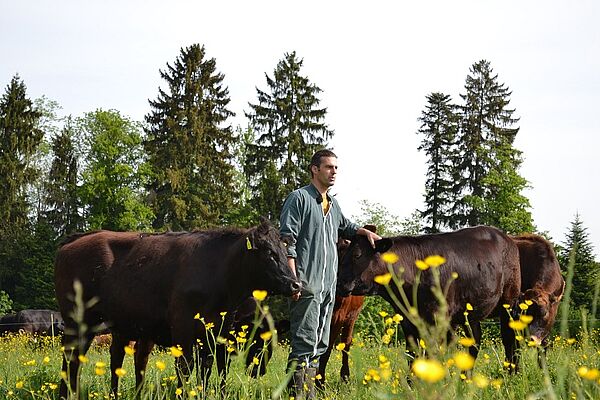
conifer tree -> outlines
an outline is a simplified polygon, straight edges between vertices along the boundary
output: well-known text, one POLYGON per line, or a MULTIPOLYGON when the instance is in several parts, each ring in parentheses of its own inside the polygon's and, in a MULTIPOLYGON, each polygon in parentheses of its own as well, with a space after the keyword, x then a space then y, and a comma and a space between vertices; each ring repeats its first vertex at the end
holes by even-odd
POLYGON ((28 207, 26 195, 27 185, 32 183, 36 177, 36 170, 31 166, 31 161, 43 137, 43 131, 37 127, 41 114, 34 106, 33 102, 27 97, 25 84, 17 74, 12 79, 0 101, 0 182, 3 182, 3 187, 0 191, 0 220, 3 225, 0 229, 16 224, 21 225, 25 224, 28 216, 28 207))
POLYGON ((166 69, 160 71, 161 78, 165 80, 167 86, 165 90, 159 88, 158 99, 150 101, 151 112, 146 115, 147 129, 147 139, 143 142, 154 177, 148 187, 153 209, 156 217, 153 224, 156 229, 188 230, 222 224, 231 208, 236 191, 233 185, 233 172, 231 148, 234 137, 232 129, 226 122, 234 113, 228 109, 230 100, 227 88, 223 85, 224 75, 217 72, 215 59, 206 59, 204 46, 196 44, 181 49, 179 56, 172 65, 168 63, 166 69))
POLYGON ((83 229, 83 223, 79 208, 80 204, 77 185, 78 169, 78 160, 72 138, 73 134, 73 125, 71 119, 68 119, 62 132, 53 138, 52 143, 53 158, 45 190, 46 194, 45 201, 47 205, 46 218, 55 233, 56 237, 62 237, 83 229))
POLYGON ((428 103, 420 118, 421 126, 417 133, 424 136, 418 149, 424 152, 427 157, 427 175, 425 195, 425 209, 421 212, 421 216, 428 224, 424 231, 431 233, 439 232, 442 227, 449 225, 452 206, 456 203, 457 199, 453 191, 454 180, 452 174, 455 160, 453 156, 455 139, 457 132, 457 116, 450 96, 442 93, 437 92, 429 94, 426 98, 428 103))
POLYGON ((572 305, 576 308, 585 307, 588 311, 592 310, 592 304, 595 287, 600 276, 600 265, 594 259, 594 249, 589 239, 589 235, 579 214, 577 212, 566 235, 566 239, 559 253, 560 264, 564 274, 566 274, 570 252, 575 248, 575 259, 573 281, 571 296, 572 305))
POLYGON ((308 168, 311 156, 319 149, 326 147, 333 133, 324 122, 327 110, 319 106, 321 89, 300 73, 304 60, 297 58, 296 52, 285 53, 283 59, 278 62, 272 77, 265 73, 268 90, 257 89, 257 104, 248 103, 251 109, 246 115, 258 136, 255 144, 249 148, 248 159, 245 166, 254 196, 254 202, 257 212, 274 220, 278 220, 285 195, 297 188, 306 184, 310 179, 308 168), (272 186, 278 181, 277 186, 272 186))
POLYGON ((458 181, 454 192, 462 198, 456 205, 451 226, 486 224, 494 225, 513 233, 519 233, 532 229, 533 225, 529 209, 529 201, 519 193, 528 184, 517 172, 522 162, 522 153, 512 146, 519 129, 516 125, 518 118, 514 117, 514 109, 509 108, 511 92, 503 83, 499 83, 498 78, 488 61, 482 59, 471 67, 465 83, 465 93, 460 95, 465 103, 461 106, 460 127, 457 143, 459 156, 454 175, 458 181))
POLYGON ((13 77, 0 100, 0 181, 2 185, 0 192, 0 286, 12 299, 19 279, 27 252, 22 245, 30 235, 31 223, 29 218, 30 206, 27 196, 27 189, 37 177, 37 171, 33 165, 32 160, 43 137, 43 131, 38 127, 41 114, 35 107, 32 101, 27 97, 25 84, 18 75, 13 77))

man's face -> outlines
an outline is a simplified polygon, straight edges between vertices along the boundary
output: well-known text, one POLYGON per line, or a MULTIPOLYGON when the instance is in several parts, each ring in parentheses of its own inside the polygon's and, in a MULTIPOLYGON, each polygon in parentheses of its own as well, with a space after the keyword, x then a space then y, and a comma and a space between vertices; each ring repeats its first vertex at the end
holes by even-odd
POLYGON ((319 167, 313 166, 312 168, 313 174, 313 178, 318 182, 325 187, 330 187, 334 185, 337 172, 337 157, 321 157, 321 163, 319 167))

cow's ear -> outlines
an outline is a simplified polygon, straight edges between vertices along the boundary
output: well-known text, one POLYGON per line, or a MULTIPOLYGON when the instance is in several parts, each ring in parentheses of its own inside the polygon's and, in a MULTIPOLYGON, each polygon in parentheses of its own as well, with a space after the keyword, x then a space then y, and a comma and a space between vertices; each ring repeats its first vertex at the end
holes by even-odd
POLYGON ((256 248, 255 231, 253 230, 249 232, 246 237, 246 241, 245 245, 247 250, 256 250, 256 248))
POLYGON ((363 228, 370 231, 374 233, 376 233, 377 228, 375 227, 377 226, 373 225, 367 224, 369 225, 364 225, 363 228))
POLYGON ((260 219, 260 223, 257 228, 257 229, 260 234, 264 234, 268 233, 269 230, 272 225, 271 224, 269 220, 263 216, 261 216, 260 219))
POLYGON ((383 239, 376 241, 375 242, 375 248, 376 252, 383 253, 389 250, 390 249, 392 245, 392 241, 388 238, 383 238, 383 239))

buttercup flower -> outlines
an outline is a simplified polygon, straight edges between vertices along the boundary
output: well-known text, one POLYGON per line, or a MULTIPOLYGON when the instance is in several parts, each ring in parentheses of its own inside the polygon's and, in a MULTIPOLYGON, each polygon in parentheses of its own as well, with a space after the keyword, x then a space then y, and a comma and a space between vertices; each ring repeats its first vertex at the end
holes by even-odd
POLYGON ((444 378, 446 374, 446 370, 439 361, 435 360, 418 359, 414 361, 412 368, 413 372, 418 378, 430 383, 434 383, 444 378))
POLYGON ((267 296, 267 291, 263 290, 254 290, 252 294, 255 300, 259 301, 263 301, 267 296))
POLYGON ((469 353, 463 352, 459 352, 453 357, 456 366, 461 370, 466 371, 472 369, 474 365, 475 361, 475 360, 469 353))
POLYGON ((432 255, 425 258, 424 262, 428 265, 433 268, 437 268, 438 267, 446 262, 446 260, 444 257, 437 255, 432 255))
POLYGON ((382 285, 388 285, 392 277, 393 276, 389 273, 386 273, 382 275, 378 275, 374 277, 374 281, 379 284, 382 285))
POLYGON ((417 260, 416 259, 415 264, 419 270, 425 270, 429 269, 430 266, 428 264, 421 260, 417 260))
POLYGON ((399 258, 398 257, 395 253, 390 252, 386 252, 381 255, 381 259, 385 262, 389 264, 393 264, 397 262, 399 258))

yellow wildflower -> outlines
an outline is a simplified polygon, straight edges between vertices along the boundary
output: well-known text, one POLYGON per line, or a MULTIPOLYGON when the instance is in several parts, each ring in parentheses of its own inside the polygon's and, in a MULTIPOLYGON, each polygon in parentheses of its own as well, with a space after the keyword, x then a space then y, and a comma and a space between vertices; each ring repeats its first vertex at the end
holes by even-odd
POLYGON ((124 349, 126 354, 129 355, 133 355, 135 353, 135 349, 130 346, 125 346, 124 349))
POLYGON ((390 273, 386 273, 384 274, 375 276, 374 279, 375 282, 381 285, 388 285, 391 280, 392 276, 390 273))
POLYGON ((525 322, 523 323, 528 324, 532 322, 533 320, 533 316, 529 315, 520 315, 520 321, 525 322))
POLYGON ((43 363, 47 364, 48 363, 50 362, 50 357, 46 356, 43 358, 43 363))
POLYGON ((459 339, 459 344, 466 347, 470 347, 474 345, 475 345, 475 339, 467 337, 463 337, 459 339))
POLYGON ((106 369, 102 367, 97 367, 96 365, 95 370, 95 374, 99 376, 101 376, 105 374, 106 373, 106 369))
POLYGON ((533 301, 529 300, 525 300, 525 304, 529 306, 531 306, 533 303, 533 301))
POLYGON ((161 371, 165 370, 166 366, 164 362, 160 361, 156 361, 155 365, 157 369, 159 369, 161 371))
POLYGON ((398 257, 395 253, 390 252, 386 252, 381 255, 381 259, 385 262, 389 264, 393 264, 397 262, 399 258, 398 257))
POLYGON ((197 393, 196 391, 192 389, 192 391, 191 389, 188 393, 190 397, 194 397, 198 394, 197 393))
POLYGON ((421 260, 416 260, 415 263, 418 269, 423 270, 423 271, 429 269, 430 266, 428 264, 421 260))
POLYGON ((195 313, 194 319, 199 320, 201 319, 200 315, 198 312, 196 315, 195 313))
POLYGON ((345 348, 345 343, 338 343, 340 344, 336 345, 336 349, 340 351, 344 350, 345 348))
POLYGON ((437 268, 438 267, 446 262, 445 258, 439 255, 432 255, 425 258, 424 262, 428 265, 433 268, 437 268))
POLYGON ((473 382, 478 388, 482 389, 488 386, 489 384, 489 379, 486 377, 480 374, 475 374, 473 377, 473 382))
POLYGON ((473 307, 470 303, 466 303, 466 310, 471 311, 473 311, 473 307))
POLYGON ((528 309, 529 307, 528 305, 524 303, 520 303, 519 306, 520 309, 524 311, 528 309))
POLYGON ((118 368, 115 370, 115 374, 120 378, 126 375, 126 370, 122 368, 118 368))
POLYGON ((474 365, 475 361, 475 360, 469 353, 463 352, 459 352, 453 357, 456 366, 461 370, 466 371, 472 369, 474 365))
POLYGON ((426 345, 425 341, 422 339, 420 339, 419 342, 419 346, 424 349, 428 348, 426 346, 426 345))
POLYGON ((517 331, 521 331, 525 329, 527 325, 523 322, 519 320, 520 321, 514 321, 514 320, 509 322, 509 327, 514 330, 517 331))
POLYGON ((252 363, 256 365, 259 365, 260 361, 257 357, 253 357, 253 359, 252 363))
POLYGON ((566 340, 567 344, 574 344, 576 341, 576 339, 574 338, 570 338, 566 340))
POLYGON ((389 315, 388 314, 386 311, 379 311, 378 314, 382 317, 384 318, 389 315))
POLYGON ((260 301, 258 302, 265 300, 265 299, 267 296, 267 291, 263 290, 254 290, 252 294, 255 300, 260 301))
POLYGON ((392 318, 395 323, 397 323, 397 324, 403 320, 403 316, 402 316, 399 314, 395 314, 392 318))
POLYGON ((225 311, 223 312, 222 312, 219 314, 223 317, 228 313, 225 311))
POLYGON ((390 335, 385 334, 382 338, 382 342, 385 344, 389 344, 391 340, 391 339, 390 335))
POLYGON ((87 363, 89 360, 89 358, 87 356, 83 355, 80 354, 78 357, 79 361, 83 363, 87 363))
POLYGON ((495 379, 490 382, 492 386, 496 389, 500 389, 501 386, 503 382, 502 379, 495 379))
POLYGON ((451 277, 454 279, 458 279, 459 275, 457 272, 452 272, 451 277))
POLYGON ((444 378, 446 374, 446 370, 440 362, 436 360, 416 359, 412 366, 412 371, 418 378, 430 383, 434 383, 444 378))
POLYGON ((177 346, 172 346, 170 349, 170 353, 172 356, 177 358, 182 356, 183 354, 181 347, 177 346))
POLYGON ((22 381, 18 381, 17 383, 16 381, 15 387, 18 389, 22 389, 24 386, 24 382, 22 381))
POLYGON ((272 337, 272 333, 271 331, 267 331, 260 334, 260 338, 264 341, 268 341, 272 337))
POLYGON ((210 322, 208 322, 207 324, 206 322, 205 329, 210 330, 214 327, 214 323, 210 322))
POLYGON ((503 304, 503 307, 506 309, 510 309, 511 308, 509 304, 503 304))
POLYGON ((178 397, 179 396, 182 394, 183 390, 181 388, 177 388, 175 391, 175 393, 178 397))

